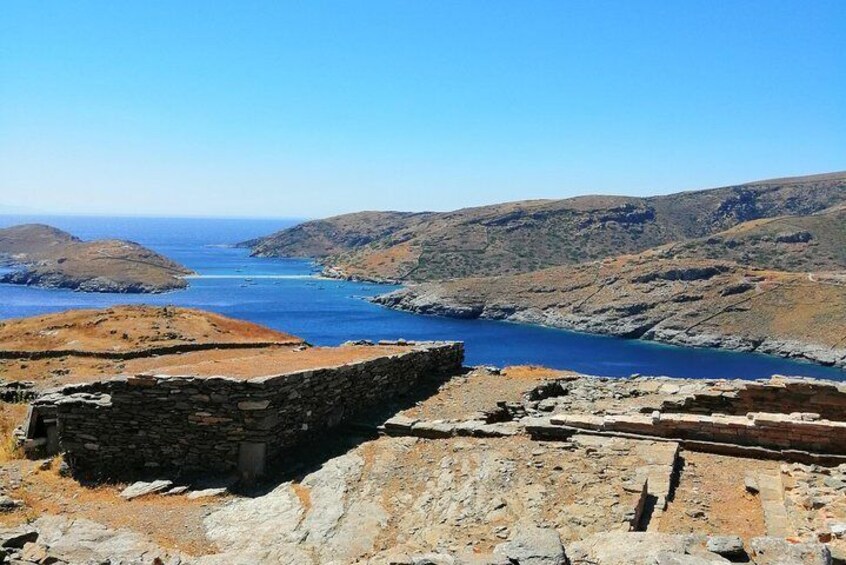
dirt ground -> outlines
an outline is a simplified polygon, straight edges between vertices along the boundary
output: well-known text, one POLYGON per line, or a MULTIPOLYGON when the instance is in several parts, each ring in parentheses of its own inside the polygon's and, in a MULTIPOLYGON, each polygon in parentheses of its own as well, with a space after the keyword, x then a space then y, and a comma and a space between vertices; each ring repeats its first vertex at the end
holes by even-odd
POLYGON ((432 396, 403 412, 405 416, 424 419, 468 419, 475 414, 491 410, 501 401, 519 402, 525 392, 537 386, 543 381, 571 373, 534 366, 514 366, 503 369, 502 374, 495 374, 484 371, 475 371, 465 376, 456 377, 444 384, 436 395, 432 396))
POLYGON ((734 534, 746 539, 766 535, 763 510, 758 497, 745 491, 744 480, 747 473, 777 472, 780 463, 773 461, 765 461, 686 451, 682 454, 682 467, 674 498, 661 518, 658 530, 665 533, 734 534))
POLYGON ((183 496, 168 497, 153 495, 128 501, 121 498, 118 493, 127 485, 118 484, 87 487, 73 479, 60 476, 58 470, 61 462, 58 458, 50 462, 50 468, 41 470, 39 461, 18 460, 0 467, 0 484, 6 485, 6 495, 23 502, 25 506, 16 511, 0 514, 0 526, 12 526, 28 522, 42 515, 60 515, 70 518, 85 518, 113 528, 125 528, 145 534, 162 547, 178 550, 193 555, 205 555, 216 551, 215 545, 206 538, 202 524, 202 518, 223 502, 222 498, 190 500, 183 496))

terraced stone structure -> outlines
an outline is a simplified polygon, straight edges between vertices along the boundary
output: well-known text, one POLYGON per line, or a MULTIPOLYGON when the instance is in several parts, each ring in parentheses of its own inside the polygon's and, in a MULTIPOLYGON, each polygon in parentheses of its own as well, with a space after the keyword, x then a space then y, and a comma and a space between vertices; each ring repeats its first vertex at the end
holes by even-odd
POLYGON ((120 306, 101 310, 78 310, 0 323, 0 371, 10 381, 0 389, 36 396, 23 427, 23 448, 33 456, 62 451, 75 472, 106 478, 124 477, 144 471, 182 472, 239 469, 247 475, 261 474, 266 460, 277 457, 281 451, 362 411, 395 400, 426 380, 462 371, 463 344, 451 342, 359 342, 337 347, 314 347, 295 336, 209 312, 175 307, 120 306))
MULTIPOLYGON (((111 478, 129 476, 147 468, 179 472, 239 470, 250 477, 264 472, 265 461, 278 457, 282 451, 363 411, 410 390, 423 379, 460 372, 463 359, 463 344, 431 342, 348 347, 351 362, 334 366, 321 365, 317 356, 312 367, 290 371, 283 364, 273 373, 272 358, 262 360, 270 370, 255 376, 169 375, 158 374, 126 376, 80 385, 69 385, 34 402, 35 409, 55 409, 59 446, 75 473, 111 478)), ((231 360, 243 365, 242 357, 231 360)))

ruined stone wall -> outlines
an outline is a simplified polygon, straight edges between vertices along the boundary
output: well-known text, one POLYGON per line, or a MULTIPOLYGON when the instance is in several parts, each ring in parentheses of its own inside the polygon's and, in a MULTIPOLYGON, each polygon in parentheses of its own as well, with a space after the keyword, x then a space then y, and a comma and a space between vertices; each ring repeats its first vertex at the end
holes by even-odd
POLYGON ((75 472, 112 478, 131 476, 146 468, 188 472, 205 470, 226 471, 238 468, 246 447, 260 450, 262 459, 276 457, 285 449, 354 415, 406 392, 424 379, 460 372, 463 360, 463 344, 438 342, 409 346, 408 352, 336 367, 303 371, 246 380, 223 377, 155 376, 125 377, 83 385, 72 385, 37 400, 36 405, 55 405, 58 409, 58 432, 60 445, 75 472))
POLYGON ((723 414, 744 415, 751 412, 769 412, 774 413, 809 412, 819 414, 821 418, 838 421, 846 421, 846 385, 810 379, 773 378, 772 380, 756 382, 745 382, 733 381, 721 387, 717 386, 711 390, 700 392, 682 399, 665 402, 659 409, 663 412, 675 412, 705 414, 719 413, 723 414))
POLYGON ((615 432, 722 443, 781 450, 791 450, 823 454, 846 455, 846 423, 819 419, 808 414, 791 414, 751 413, 745 416, 678 414, 656 413, 650 416, 630 414, 624 415, 603 416, 564 414, 553 416, 549 419, 550 424, 603 432, 615 432))

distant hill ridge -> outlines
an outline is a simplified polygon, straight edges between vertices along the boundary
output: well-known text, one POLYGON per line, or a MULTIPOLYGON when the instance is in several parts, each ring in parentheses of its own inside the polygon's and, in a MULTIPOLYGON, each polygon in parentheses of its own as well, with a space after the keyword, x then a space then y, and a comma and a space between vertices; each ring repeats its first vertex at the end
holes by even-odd
MULTIPOLYGON (((753 220, 790 216, 810 216, 846 203, 846 172, 759 181, 732 186, 650 197, 584 196, 559 200, 537 200, 505 203, 441 213, 361 212, 312 221, 242 244, 251 247, 254 256, 314 257, 322 261, 330 275, 379 280, 422 281, 522 273, 554 266, 576 264, 623 254, 633 254, 664 245, 703 238, 753 220)), ((843 255, 832 249, 833 262, 843 255)), ((816 218, 802 220, 814 224, 816 218)))

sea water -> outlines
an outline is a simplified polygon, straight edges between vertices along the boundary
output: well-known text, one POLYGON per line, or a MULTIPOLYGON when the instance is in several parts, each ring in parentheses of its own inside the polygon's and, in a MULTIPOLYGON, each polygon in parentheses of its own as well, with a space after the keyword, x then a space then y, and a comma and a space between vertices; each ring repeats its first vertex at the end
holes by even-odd
POLYGON ((397 287, 319 278, 319 269, 309 259, 280 259, 250 258, 248 250, 231 247, 235 243, 263 235, 294 224, 297 220, 44 216, 0 216, 0 227, 29 222, 45 223, 68 231, 84 239, 117 238, 133 240, 178 261, 197 272, 186 290, 157 295, 92 294, 0 284, 0 319, 27 316, 76 308, 98 308, 127 303, 191 306, 262 324, 300 336, 315 345, 333 345, 356 339, 464 340, 467 363, 496 365, 535 364, 604 376, 657 375, 702 378, 761 378, 776 374, 796 375, 846 380, 845 371, 761 355, 679 347, 510 323, 480 320, 460 320, 416 315, 387 309, 370 303, 365 298, 389 291, 397 287))

